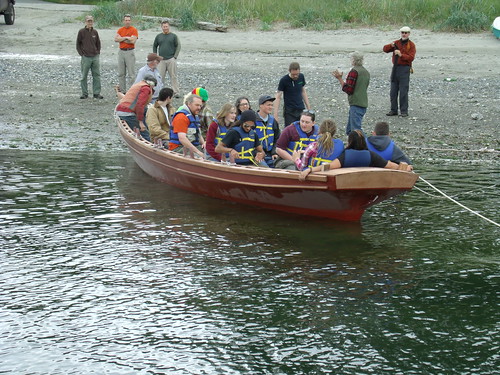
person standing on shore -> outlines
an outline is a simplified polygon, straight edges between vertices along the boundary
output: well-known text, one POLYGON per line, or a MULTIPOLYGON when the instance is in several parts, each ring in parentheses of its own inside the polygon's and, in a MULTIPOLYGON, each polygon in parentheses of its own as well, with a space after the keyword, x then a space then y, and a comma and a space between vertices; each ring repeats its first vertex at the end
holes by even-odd
POLYGON ((393 52, 392 60, 393 66, 391 74, 391 87, 390 92, 391 110, 387 114, 387 116, 398 116, 398 94, 399 96, 399 106, 401 117, 408 117, 408 96, 410 77, 410 73, 412 73, 412 63, 416 54, 416 44, 409 40, 411 29, 407 26, 405 26, 400 29, 401 35, 400 39, 383 46, 383 51, 387 53, 393 52))
POLYGON ((358 129, 362 130, 362 121, 368 106, 368 99, 367 90, 370 79, 370 74, 363 66, 363 55, 358 52, 354 52, 351 56, 351 60, 352 68, 348 74, 345 81, 342 79, 343 73, 338 70, 333 71, 332 74, 339 82, 342 90, 348 95, 348 101, 350 106, 348 120, 346 127, 346 135, 349 135, 351 131, 358 129))
POLYGON ((125 14, 123 20, 123 27, 119 28, 115 37, 115 42, 119 43, 118 60, 118 67, 119 89, 122 93, 126 93, 126 76, 128 72, 131 87, 135 72, 135 65, 136 61, 135 52, 135 44, 138 38, 138 32, 136 28, 131 25, 131 15, 125 14))
POLYGON ((134 83, 137 83, 143 80, 146 75, 152 75, 157 80, 157 84, 154 88, 152 99, 153 104, 158 98, 160 90, 163 88, 163 84, 161 78, 158 68, 159 63, 162 61, 162 57, 154 53, 149 53, 147 56, 147 61, 146 65, 141 68, 138 72, 134 83))
POLYGON ((289 66, 289 73, 280 79, 277 92, 275 97, 276 99, 274 105, 274 117, 278 120, 278 112, 282 95, 284 99, 283 114, 285 127, 296 121, 299 121, 305 105, 305 108, 309 110, 310 106, 308 96, 305 87, 306 83, 304 75, 300 71, 300 66, 298 62, 292 62, 289 66))
POLYGON ((76 46, 77 51, 81 57, 81 70, 82 74, 81 85, 82 94, 79 99, 88 99, 88 84, 87 79, 89 70, 91 71, 93 83, 93 97, 97 99, 104 99, 100 94, 101 90, 100 67, 99 57, 101 48, 101 44, 98 32, 93 28, 94 20, 92 16, 88 15, 85 18, 85 27, 79 30, 77 35, 76 46))
POLYGON ((174 97, 179 99, 180 93, 177 75, 177 58, 180 52, 181 46, 179 39, 176 34, 170 32, 170 22, 164 19, 161 23, 162 32, 155 37, 153 44, 153 52, 158 54, 163 58, 158 67, 164 84, 166 72, 168 72, 170 79, 172 88, 174 91, 174 97))

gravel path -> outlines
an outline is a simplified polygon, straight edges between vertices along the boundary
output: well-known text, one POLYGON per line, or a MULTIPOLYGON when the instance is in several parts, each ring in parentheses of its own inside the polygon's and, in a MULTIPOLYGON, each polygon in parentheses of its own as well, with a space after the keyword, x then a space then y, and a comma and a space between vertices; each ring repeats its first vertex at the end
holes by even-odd
MULTIPOLYGON (((349 71, 349 53, 356 49, 365 53, 365 65, 372 75, 369 91, 370 106, 364 120, 364 129, 370 131, 376 121, 389 120, 394 139, 418 164, 430 159, 442 159, 462 161, 500 161, 500 143, 498 135, 500 113, 500 42, 490 33, 460 35, 414 30, 411 35, 417 46, 415 73, 411 78, 409 118, 388 118, 384 115, 389 109, 390 56, 381 52, 382 45, 398 37, 397 30, 370 30, 364 29, 317 32, 277 28, 272 33, 253 30, 230 30, 227 34, 201 31, 177 32, 182 43, 179 65, 181 88, 186 91, 203 84, 210 93, 209 106, 214 110, 244 94, 255 104, 260 95, 273 93, 281 76, 285 74, 290 61, 299 61, 306 77, 309 96, 319 121, 330 116, 336 121, 342 138, 348 110, 347 99, 330 73, 334 68, 349 71)), ((80 59, 75 50, 76 33, 83 26, 82 17, 90 7, 57 5, 33 0, 18 0, 16 25, 0 24, 0 86, 3 92, 0 98, 1 132, 0 149, 8 149, 125 151, 112 120, 112 114, 116 101, 112 87, 117 82, 116 71, 117 44, 112 41, 117 29, 101 29, 96 25, 102 39, 101 69, 104 100, 79 100, 80 59)), ((136 54, 140 68, 160 27, 141 31, 136 54)))

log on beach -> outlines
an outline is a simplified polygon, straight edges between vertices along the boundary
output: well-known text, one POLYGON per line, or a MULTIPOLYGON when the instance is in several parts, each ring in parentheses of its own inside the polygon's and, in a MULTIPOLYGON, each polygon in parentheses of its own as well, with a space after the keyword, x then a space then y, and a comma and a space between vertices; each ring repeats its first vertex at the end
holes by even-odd
MULTIPOLYGON (((197 28, 203 30, 221 32, 227 32, 228 28, 225 26, 208 22, 198 21, 200 22, 196 22, 197 28)), ((170 18, 151 16, 142 16, 143 19, 151 20, 160 22, 166 19, 172 26, 179 27, 182 23, 180 19, 170 18)))

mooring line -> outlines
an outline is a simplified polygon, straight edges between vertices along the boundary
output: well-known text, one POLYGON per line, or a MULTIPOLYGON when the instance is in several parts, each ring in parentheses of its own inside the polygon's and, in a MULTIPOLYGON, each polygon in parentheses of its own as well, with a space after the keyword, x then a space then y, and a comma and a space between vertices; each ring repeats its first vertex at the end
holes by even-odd
POLYGON ((427 184, 446 198, 450 200, 456 204, 472 213, 489 222, 499 227, 500 227, 500 224, 499 224, 492 220, 467 207, 449 196, 430 183, 420 176, 418 178, 427 184))

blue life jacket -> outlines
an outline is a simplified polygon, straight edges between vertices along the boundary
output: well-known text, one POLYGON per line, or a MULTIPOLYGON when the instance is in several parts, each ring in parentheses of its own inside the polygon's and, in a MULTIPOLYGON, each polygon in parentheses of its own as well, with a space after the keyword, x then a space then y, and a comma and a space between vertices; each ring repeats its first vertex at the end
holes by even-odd
POLYGON ((200 130, 199 125, 200 127, 200 120, 198 116, 192 115, 188 109, 183 106, 177 110, 172 117, 171 122, 172 125, 170 129, 170 142, 178 145, 182 145, 178 137, 178 133, 174 133, 173 128, 173 122, 175 117, 180 113, 182 113, 187 116, 190 122, 187 131, 186 136, 191 142, 195 147, 199 145, 200 130))
POLYGON ((388 146, 383 150, 379 150, 375 148, 373 144, 369 142, 367 138, 366 137, 366 141, 368 149, 376 153, 386 160, 391 160, 393 155, 394 147, 395 146, 394 141, 391 140, 388 146))
POLYGON ((239 158, 234 161, 238 164, 251 164, 254 158, 255 142, 255 132, 252 128, 248 133, 243 130, 241 126, 238 126, 233 129, 238 132, 240 136, 241 141, 233 147, 239 154, 239 158))
POLYGON ((223 139, 226 134, 228 130, 227 126, 219 124, 217 120, 215 119, 212 121, 218 124, 218 127, 216 135, 214 141, 216 146, 222 139, 223 139))
POLYGON ((291 141, 288 145, 286 150, 291 156, 294 151, 300 151, 305 149, 308 145, 316 140, 318 136, 319 132, 319 128, 317 124, 314 124, 313 129, 313 135, 309 136, 301 129, 299 120, 292 123, 297 131, 299 135, 299 141, 291 141))
POLYGON ((344 150, 344 146, 343 142, 339 139, 334 139, 333 144, 333 148, 330 153, 328 153, 320 147, 319 148, 316 156, 310 160, 309 167, 312 167, 331 162, 340 156, 340 155, 344 150))
POLYGON ((272 115, 268 115, 268 120, 266 125, 259 117, 256 121, 255 131, 259 138, 261 144, 263 148, 266 153, 271 151, 274 145, 275 137, 273 127, 275 120, 272 115))
POLYGON ((347 149, 343 152, 345 152, 344 165, 343 163, 342 167, 366 167, 370 165, 371 159, 370 150, 361 150, 347 149))

